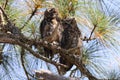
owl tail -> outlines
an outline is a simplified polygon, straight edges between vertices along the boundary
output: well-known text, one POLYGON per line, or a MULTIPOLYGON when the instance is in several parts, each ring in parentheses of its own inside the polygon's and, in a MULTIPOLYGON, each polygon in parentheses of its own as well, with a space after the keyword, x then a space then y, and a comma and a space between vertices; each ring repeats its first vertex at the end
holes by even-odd
POLYGON ((44 48, 45 55, 44 53, 45 57, 52 59, 54 55, 52 51, 53 50, 47 49, 49 48, 44 48))
POLYGON ((60 67, 60 75, 63 75, 72 68, 73 64, 66 60, 65 58, 61 57, 60 58, 60 63, 66 65, 67 67, 66 68, 62 67, 60 67))

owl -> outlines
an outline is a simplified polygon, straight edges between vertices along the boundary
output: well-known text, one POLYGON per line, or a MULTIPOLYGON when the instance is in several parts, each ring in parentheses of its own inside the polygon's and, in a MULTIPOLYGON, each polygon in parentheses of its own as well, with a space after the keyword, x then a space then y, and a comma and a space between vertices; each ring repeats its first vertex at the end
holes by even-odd
MULTIPOLYGON (((61 34, 62 30, 63 30, 61 24, 60 26, 60 21, 61 21, 59 17, 58 18, 58 13, 56 9, 54 8, 49 8, 51 9, 47 9, 44 13, 44 18, 41 22, 40 26, 40 30, 41 38, 45 41, 50 42, 48 43, 52 43, 58 46, 61 41, 61 36, 62 32, 61 34)), ((52 58, 54 54, 53 51, 45 47, 44 48, 45 56, 49 58, 52 58)))
MULTIPOLYGON (((62 32, 61 47, 62 48, 68 50, 68 51, 71 50, 70 52, 74 51, 72 52, 75 53, 71 55, 76 55, 81 56, 82 39, 81 41, 80 36, 81 38, 81 33, 78 27, 77 28, 77 24, 75 18, 66 18, 68 19, 63 19, 62 22, 63 28, 64 26, 64 31, 62 32), (77 52, 76 50, 77 48, 77 52)), ((61 56, 60 59, 60 63, 61 63, 67 66, 67 68, 62 68, 61 66, 60 70, 62 71, 62 75, 63 74, 67 71, 71 69, 73 65, 70 61, 65 58, 61 56)))

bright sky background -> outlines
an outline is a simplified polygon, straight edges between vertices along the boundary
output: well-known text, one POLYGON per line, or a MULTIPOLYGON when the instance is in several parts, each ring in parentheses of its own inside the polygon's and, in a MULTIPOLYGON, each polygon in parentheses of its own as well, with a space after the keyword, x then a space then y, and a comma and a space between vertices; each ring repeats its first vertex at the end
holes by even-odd
MULTIPOLYGON (((104 0, 107 5, 106 6, 108 7, 108 9, 111 9, 109 10, 112 14, 115 10, 118 16, 119 15, 120 16, 120 0, 104 0), (110 10, 112 10, 111 12, 110 10), (112 3, 112 4, 111 3, 112 3)), ((108 64, 107 64, 108 66, 105 68, 108 69, 109 72, 109 68, 111 71, 112 69, 119 69, 120 68, 120 65, 118 66, 118 62, 115 61, 117 60, 120 61, 120 57, 119 57, 120 55, 118 56, 118 54, 111 54, 111 55, 109 54, 110 57, 109 57, 110 59, 109 59, 108 64), (116 60, 113 59, 115 58, 116 60), (114 61, 114 62, 113 62, 114 61)), ((25 7, 24 3, 23 2, 24 0, 15 0, 14 6, 16 6, 19 7, 24 10, 23 8, 25 7), (18 3, 19 2, 19 3, 18 3)), ((112 52, 111 53, 112 53, 112 52)), ((119 64, 120 64, 120 63, 119 64)))
MULTIPOLYGON (((109 58, 108 56, 106 56, 103 58, 107 57, 109 59, 106 65, 107 65, 106 68, 106 69, 109 73, 110 70, 114 70, 115 68, 116 71, 120 71, 120 62, 119 64, 120 59, 120 55, 116 54, 109 54, 109 58)), ((104 0, 107 5, 108 8, 112 10, 115 10, 117 14, 117 16, 118 14, 120 18, 120 0, 104 0), (114 4, 111 4, 112 3, 114 4)), ((15 4, 14 2, 13 6, 18 7, 23 11, 25 11, 25 7, 26 7, 24 3, 22 3, 26 0, 15 0, 15 4)), ((20 70, 21 68, 21 66, 16 66, 16 71, 20 71, 18 73, 22 78, 24 76, 23 71, 24 70, 20 70)), ((4 52, 9 51, 10 47, 9 49, 10 45, 9 45, 5 47, 7 48, 3 50, 6 51, 4 52)), ((39 66, 35 67, 35 69, 40 69, 41 67, 42 66, 39 66)), ((47 69, 48 68, 44 65, 42 67, 43 69, 47 69)), ((40 64, 38 60, 38 63, 34 63, 40 65, 41 65, 41 62, 40 64)), ((6 52, 8 53, 4 53, 6 54, 10 54, 10 52, 6 52)), ((15 63, 11 65, 16 65, 16 63, 15 63)), ((17 77, 15 80, 19 80, 17 77)), ((28 59, 33 59, 31 57, 28 59)), ((46 64, 46 63, 43 62, 43 64, 46 64)), ((111 11, 111 13, 113 12, 115 11, 111 11)), ((24 77, 23 80, 25 80, 24 77)), ((0 71, 1 73, 1 69, 0 71)), ((7 80, 6 78, 5 80, 7 80)), ((53 69, 54 71, 54 68, 53 69)))

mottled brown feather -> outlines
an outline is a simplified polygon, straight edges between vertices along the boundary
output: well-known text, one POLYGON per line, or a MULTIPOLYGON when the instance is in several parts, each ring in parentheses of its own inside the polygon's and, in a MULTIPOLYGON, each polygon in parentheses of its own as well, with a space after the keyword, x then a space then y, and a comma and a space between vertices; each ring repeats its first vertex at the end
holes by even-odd
MULTIPOLYGON (((59 45, 61 38, 61 34, 62 28, 60 24, 60 18, 58 17, 58 13, 56 9, 54 8, 50 8, 52 9, 47 9, 44 13, 44 18, 41 23, 40 28, 40 30, 41 38, 46 41, 50 43, 56 42, 57 44, 58 45, 59 45)), ((51 57, 52 58, 54 54, 52 50, 48 50, 50 49, 44 47, 44 52, 45 50, 46 57, 51 57)))
MULTIPOLYGON (((81 37, 81 33, 78 27, 77 26, 76 20, 73 18, 67 18, 69 19, 64 19, 62 22, 62 24, 64 28, 64 30, 62 34, 61 45, 62 48, 67 49, 65 50, 73 51, 74 54, 71 55, 77 55, 81 56, 81 50, 80 49, 82 45, 82 42, 80 38, 81 37)), ((68 60, 66 58, 60 57, 60 63, 61 63, 68 66, 68 68, 61 68, 61 70, 63 74, 67 72, 66 71, 70 70, 72 68, 73 64, 68 60)))

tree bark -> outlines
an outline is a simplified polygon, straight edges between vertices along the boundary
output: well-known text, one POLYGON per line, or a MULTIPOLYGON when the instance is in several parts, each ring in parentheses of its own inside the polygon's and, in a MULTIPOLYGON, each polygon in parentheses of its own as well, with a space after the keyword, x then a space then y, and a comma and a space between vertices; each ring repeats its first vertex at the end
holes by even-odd
POLYGON ((35 71, 35 75, 38 80, 80 80, 80 78, 73 78, 71 77, 67 78, 63 76, 61 76, 54 74, 51 72, 47 70, 38 70, 40 71, 35 71))

